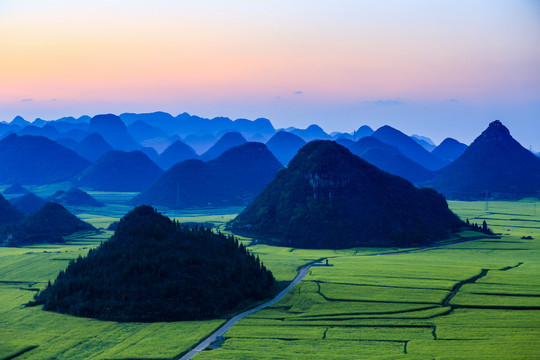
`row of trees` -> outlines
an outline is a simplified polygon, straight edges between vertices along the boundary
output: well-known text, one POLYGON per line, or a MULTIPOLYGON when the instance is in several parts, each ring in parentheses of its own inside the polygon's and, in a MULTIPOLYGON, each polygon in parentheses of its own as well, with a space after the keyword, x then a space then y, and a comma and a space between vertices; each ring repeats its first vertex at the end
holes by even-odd
POLYGON ((468 218, 467 218, 465 223, 467 227, 474 231, 482 232, 483 233, 489 235, 494 235, 493 231, 488 227, 486 221, 484 220, 481 226, 477 223, 474 223, 470 222, 468 218))

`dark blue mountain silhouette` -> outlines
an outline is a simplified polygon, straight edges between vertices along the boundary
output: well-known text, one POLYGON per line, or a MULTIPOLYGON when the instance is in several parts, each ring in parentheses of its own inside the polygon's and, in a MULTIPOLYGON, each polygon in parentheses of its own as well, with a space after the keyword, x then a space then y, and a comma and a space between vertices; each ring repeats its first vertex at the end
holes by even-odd
POLYGON ((299 149, 307 143, 297 135, 289 132, 283 131, 279 131, 265 144, 268 148, 281 163, 285 166, 287 166, 289 162, 296 154, 299 149))
POLYGON ((47 200, 59 203, 63 205, 70 206, 80 206, 97 207, 101 207, 105 205, 98 201, 93 197, 87 193, 77 188, 72 188, 66 191, 60 190, 50 196, 47 200))
POLYGON ((430 182, 430 186, 442 193, 448 198, 469 200, 489 198, 503 198, 518 199, 531 196, 540 196, 540 159, 536 157, 529 151, 522 146, 511 136, 509 130, 498 120, 489 124, 488 128, 479 136, 473 142, 461 156, 445 168, 430 182))
POLYGON ((163 169, 167 170, 177 163, 190 159, 197 159, 198 157, 193 148, 181 141, 177 140, 161 153, 157 162, 158 165, 163 169))
POLYGON ((163 130, 169 134, 176 134, 182 136, 186 136, 191 134, 198 135, 214 135, 227 130, 240 132, 249 136, 259 133, 263 135, 271 135, 276 131, 269 120, 264 118, 257 119, 253 121, 245 119, 232 120, 226 117, 219 117, 212 119, 204 118, 186 113, 182 113, 175 117, 165 112, 155 112, 142 114, 125 113, 120 115, 123 121, 129 125, 139 120, 163 130))
POLYGON ((4 190, 3 193, 6 194, 27 194, 29 191, 21 185, 19 184, 14 184, 4 190))
POLYGON ((10 202, 13 206, 26 215, 34 214, 42 208, 46 203, 44 199, 32 193, 28 193, 24 195, 16 198, 11 199, 10 202))
POLYGON ((11 122, 10 124, 12 125, 16 125, 22 128, 27 127, 25 126, 31 125, 31 123, 20 116, 16 116, 11 122))
POLYGON ((368 136, 359 140, 348 147, 352 153, 359 156, 363 159, 382 170, 404 178, 413 183, 422 183, 433 178, 434 174, 422 166, 406 157, 396 148, 380 141, 372 136, 368 136))
POLYGON ((137 142, 141 143, 146 140, 156 138, 163 138, 165 139, 169 137, 167 133, 161 129, 155 126, 150 125, 140 120, 138 120, 133 123, 127 126, 128 131, 131 135, 137 142))
POLYGON ((282 166, 263 143, 244 143, 225 152, 218 158, 206 163, 199 160, 187 160, 175 165, 166 172, 148 189, 134 199, 132 203, 139 204, 161 205, 173 208, 243 205, 244 205, 253 199, 275 175, 282 166))
POLYGON ((140 148, 140 146, 129 133, 126 126, 118 116, 111 114, 105 114, 101 115, 97 115, 92 118, 88 129, 88 133, 99 133, 115 150, 130 151, 140 148))
POLYGON ((332 137, 328 134, 320 127, 317 125, 312 124, 305 129, 295 129, 291 131, 290 132, 300 137, 306 141, 307 142, 314 140, 319 140, 332 139, 332 137))
POLYGON ((40 210, 31 215, 27 216, 24 220, 17 224, 9 231, 12 237, 7 244, 13 246, 17 246, 38 243, 53 243, 65 241, 63 237, 82 231, 89 231, 96 230, 93 226, 81 220, 67 210, 60 204, 49 202, 44 205, 40 210))
MULTIPOLYGON (((23 219, 23 214, 17 209, 0 194, 0 225, 17 223, 23 219)), ((2 243, 3 241, 5 239, 2 239, 2 243)), ((1 227, 0 232, 1 234, 1 227)))
POLYGON ((241 145, 247 142, 241 134, 237 132, 230 132, 223 135, 209 150, 202 154, 200 158, 204 161, 208 161, 217 158, 227 150, 234 147, 241 145))
POLYGON ((92 133, 87 136, 72 149, 81 156, 91 161, 95 161, 109 151, 113 150, 113 147, 108 143, 105 140, 102 136, 96 133, 92 133))
POLYGON ((432 171, 438 170, 448 164, 448 162, 437 158, 425 149, 414 140, 400 131, 389 126, 385 125, 374 132, 372 136, 385 143, 395 147, 404 155, 415 162, 432 171))
POLYGON ((124 151, 109 151, 76 176, 75 183, 80 187, 88 187, 95 190, 108 191, 118 191, 133 192, 144 190, 160 177, 159 176, 164 172, 144 154, 140 151, 125 152, 124 151))
POLYGON ((452 162, 462 155, 464 153, 468 146, 452 138, 445 138, 441 144, 434 149, 431 153, 435 156, 441 159, 452 162))
POLYGON ((5 183, 13 183, 41 185, 68 180, 89 165, 89 161, 81 157, 73 151, 62 146, 51 140, 44 137, 24 136, 19 136, 12 134, 0 141, 0 162, 2 165, 0 168, 0 182, 5 183))

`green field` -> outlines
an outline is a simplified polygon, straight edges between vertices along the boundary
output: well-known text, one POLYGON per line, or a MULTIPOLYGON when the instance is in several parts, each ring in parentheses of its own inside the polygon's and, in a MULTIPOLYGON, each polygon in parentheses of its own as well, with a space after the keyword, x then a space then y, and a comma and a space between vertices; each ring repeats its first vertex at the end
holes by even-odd
MULTIPOLYGON (((332 267, 313 267, 306 278, 279 302, 242 320, 225 334, 226 339, 220 348, 199 353, 195 359, 301 359, 394 358, 429 359, 476 358, 540 358, 540 256, 540 206, 537 213, 531 200, 517 202, 489 202, 487 213, 485 202, 450 202, 451 208, 462 217, 481 223, 484 219, 500 237, 478 238, 478 234, 469 232, 460 234, 459 243, 445 247, 426 249, 383 249, 305 250, 267 246, 245 238, 250 250, 258 254, 279 282, 286 283, 294 278, 299 267, 318 259, 329 258, 332 267)), ((46 312, 37 307, 25 308, 24 304, 73 259, 84 254, 113 233, 72 236, 66 244, 15 248, 0 248, 0 358, 33 359, 173 359, 190 348, 226 320, 145 324, 105 322, 46 312)), ((72 209, 82 218, 103 229, 131 208, 121 203, 132 194, 92 193, 99 200, 108 203, 104 209, 72 209)), ((181 221, 212 222, 220 230, 241 208, 166 212, 181 221)))

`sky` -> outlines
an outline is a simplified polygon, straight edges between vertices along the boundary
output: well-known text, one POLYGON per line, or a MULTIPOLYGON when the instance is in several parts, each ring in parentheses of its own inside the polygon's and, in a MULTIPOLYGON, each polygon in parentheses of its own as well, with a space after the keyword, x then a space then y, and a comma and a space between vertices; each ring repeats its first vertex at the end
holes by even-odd
POLYGON ((278 128, 292 126, 303 129, 314 122, 327 131, 351 131, 365 124, 375 128, 388 124, 406 133, 428 136, 438 143, 448 136, 469 144, 492 120, 500 119, 523 146, 540 152, 540 0, 424 0, 324 1, 246 0, 148 1, 0 0, 0 121, 10 121, 19 114, 28 120, 111 113, 167 111, 173 115, 185 112, 205 117, 227 116, 233 119, 266 117, 278 128))

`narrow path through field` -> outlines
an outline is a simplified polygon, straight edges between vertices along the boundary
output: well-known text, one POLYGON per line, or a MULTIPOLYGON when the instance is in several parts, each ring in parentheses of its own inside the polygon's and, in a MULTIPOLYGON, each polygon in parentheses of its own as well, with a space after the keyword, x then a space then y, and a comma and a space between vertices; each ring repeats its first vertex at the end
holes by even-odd
MULTIPOLYGON (((218 337, 222 336, 233 326, 240 320, 246 316, 256 312, 272 305, 279 301, 288 291, 297 284, 307 275, 309 270, 313 264, 309 264, 302 269, 294 280, 273 299, 263 304, 237 315, 229 320, 217 330, 191 350, 176 360, 185 360, 190 359, 197 354, 205 349, 211 344, 216 341, 218 337)), ((374 254, 378 256, 383 255, 394 255, 405 254, 411 252, 422 251, 446 247, 453 245, 466 243, 485 238, 486 237, 475 237, 462 242, 452 243, 437 246, 422 248, 417 248, 398 252, 374 254)))
POLYGON ((273 299, 263 304, 237 315, 229 320, 217 330, 187 353, 177 360, 185 360, 190 359, 197 354, 205 349, 220 336, 224 335, 233 325, 246 316, 256 312, 274 304, 280 300, 288 291, 302 280, 307 274, 312 265, 311 263, 302 269, 294 280, 273 299))

